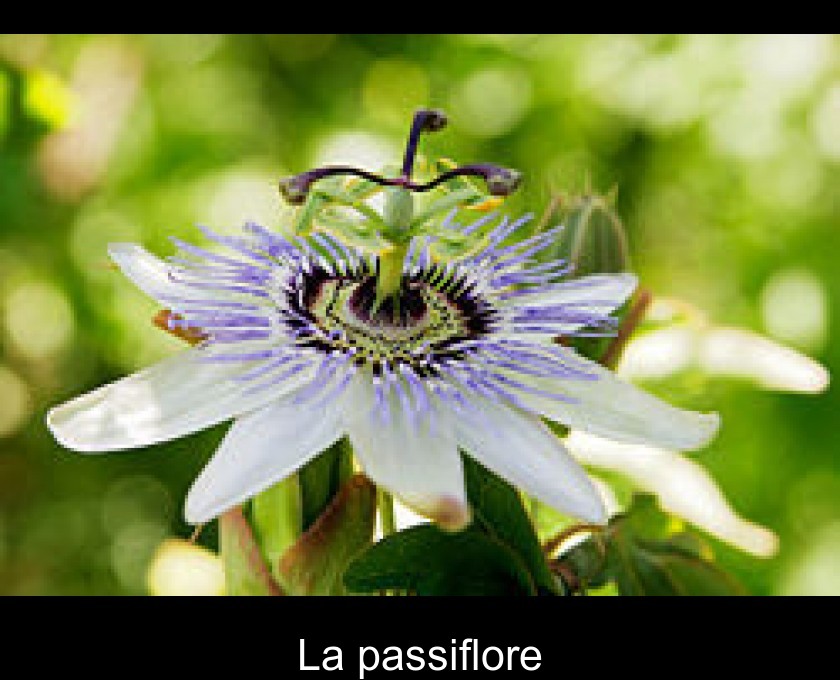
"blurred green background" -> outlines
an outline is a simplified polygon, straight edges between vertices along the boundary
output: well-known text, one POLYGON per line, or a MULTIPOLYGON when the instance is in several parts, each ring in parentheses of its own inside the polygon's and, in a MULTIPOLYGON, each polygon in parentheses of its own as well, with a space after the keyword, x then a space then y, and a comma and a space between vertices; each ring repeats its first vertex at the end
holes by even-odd
MULTIPOLYGON (((652 291, 692 302, 716 322, 754 330, 816 358, 837 374, 840 353, 830 327, 839 314, 840 42, 835 36, 782 35, 0 35, 0 594, 140 594, 146 592, 145 574, 151 555, 165 537, 190 535, 180 516, 184 494, 224 431, 222 427, 148 450, 88 457, 60 449, 43 425, 47 407, 130 372, 181 347, 149 323, 156 306, 108 265, 107 242, 137 240, 162 256, 173 252, 168 235, 199 241, 196 223, 228 231, 251 219, 275 228, 289 216, 275 189, 277 179, 327 161, 354 162, 370 169, 399 161, 411 113, 419 106, 442 107, 450 116, 450 128, 423 141, 423 151, 467 162, 491 161, 525 171, 527 187, 509 203, 512 210, 542 211, 553 191, 607 190, 618 184, 618 209, 627 226, 634 268, 652 291)), ((756 594, 840 593, 840 471, 836 389, 819 396, 763 391, 744 380, 701 380, 690 375, 645 386, 673 401, 723 414, 722 435, 695 459, 708 468, 739 513, 778 532, 782 547, 774 559, 757 559, 715 541, 719 561, 756 594)), ((213 546, 211 526, 200 540, 213 546)))

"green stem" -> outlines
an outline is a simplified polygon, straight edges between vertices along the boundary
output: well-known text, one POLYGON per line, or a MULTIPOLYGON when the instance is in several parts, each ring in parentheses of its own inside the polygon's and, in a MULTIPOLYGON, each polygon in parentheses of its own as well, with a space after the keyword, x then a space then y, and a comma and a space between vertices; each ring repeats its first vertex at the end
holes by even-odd
POLYGON ((220 553, 224 566, 227 595, 283 595, 284 592, 274 578, 268 563, 255 538, 253 531, 240 506, 226 512, 220 517, 218 526, 220 553))
POLYGON ((401 287, 402 279, 403 262, 408 251, 408 244, 392 244, 392 249, 380 256, 379 261, 379 270, 376 285, 376 294, 373 311, 375 312, 388 297, 394 297, 394 314, 398 315, 399 292, 401 287))
POLYGON ((411 238, 410 225, 414 209, 414 204, 412 194, 402 187, 391 187, 387 193, 382 215, 384 227, 382 235, 390 247, 379 256, 379 268, 376 284, 376 295, 373 307, 374 314, 389 296, 394 302, 394 318, 398 318, 399 294, 402 282, 403 265, 411 238))
POLYGON ((377 488, 377 505, 379 510, 381 521, 383 538, 388 536, 396 532, 396 524, 392 496, 381 488, 377 488))
POLYGON ((298 474, 293 474, 254 497, 251 503, 251 519, 256 539, 273 573, 277 577, 276 570, 280 559, 287 549, 297 541, 302 529, 302 511, 301 494, 298 474))
POLYGON ((528 507, 531 523, 534 528, 534 532, 539 536, 540 503, 535 497, 528 497, 528 507))

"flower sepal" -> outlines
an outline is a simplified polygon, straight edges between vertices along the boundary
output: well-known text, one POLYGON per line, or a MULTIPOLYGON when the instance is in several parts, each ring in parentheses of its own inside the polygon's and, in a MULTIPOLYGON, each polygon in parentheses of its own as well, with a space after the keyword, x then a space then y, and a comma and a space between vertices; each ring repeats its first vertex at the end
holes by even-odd
POLYGON ((225 594, 241 596, 277 596, 286 594, 277 582, 261 549, 252 528, 241 507, 235 507, 222 514, 219 518, 219 547, 225 575, 225 594))
MULTIPOLYGON (((373 542, 376 489, 365 475, 356 474, 345 481, 335 495, 328 499, 326 506, 304 531, 292 538, 288 533, 278 538, 278 529, 288 525, 289 519, 278 514, 272 504, 291 489, 290 478, 281 482, 284 487, 268 489, 261 504, 259 495, 251 502, 247 513, 238 507, 224 513, 220 519, 220 542, 228 595, 346 595, 342 577, 349 561, 373 542)), ((299 513, 288 513, 293 517, 300 517, 299 513)))
POLYGON ((546 544, 553 567, 573 593, 585 593, 593 589, 601 592, 614 591, 621 595, 738 595, 745 594, 743 587, 729 574, 716 566, 711 548, 699 535, 686 529, 680 521, 658 509, 654 495, 635 494, 629 510, 612 518, 608 526, 594 532, 585 527, 571 527, 546 544), (589 534, 584 540, 580 540, 582 534, 589 534))
POLYGON ((343 580, 345 570, 350 561, 373 542, 376 504, 376 488, 368 478, 361 474, 356 474, 347 481, 315 521, 284 554, 274 567, 277 579, 290 595, 346 595, 346 590, 343 580))

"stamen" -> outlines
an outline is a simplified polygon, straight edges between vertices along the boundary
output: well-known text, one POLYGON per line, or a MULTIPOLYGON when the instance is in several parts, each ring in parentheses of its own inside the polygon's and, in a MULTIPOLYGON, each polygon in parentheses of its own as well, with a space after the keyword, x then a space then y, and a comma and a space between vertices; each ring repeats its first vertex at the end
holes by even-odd
POLYGON ((519 171, 492 164, 473 164, 458 167, 443 173, 433 180, 425 184, 409 187, 416 191, 427 191, 456 177, 478 177, 483 179, 490 194, 494 196, 505 197, 515 192, 521 184, 523 176, 519 171))
POLYGON ((342 165, 325 166, 279 180, 278 185, 279 192, 290 205, 302 205, 306 200, 313 185, 321 179, 338 176, 357 177, 381 186, 402 187, 414 192, 427 192, 456 177, 477 177, 483 180, 489 193, 493 196, 504 197, 513 193, 521 184, 523 174, 515 170, 492 164, 481 163, 461 166, 442 173, 427 183, 414 183, 411 178, 420 136, 423 132, 433 132, 443 129, 447 123, 447 116, 441 110, 421 109, 415 113, 409 135, 400 176, 395 178, 387 178, 363 169, 342 165))

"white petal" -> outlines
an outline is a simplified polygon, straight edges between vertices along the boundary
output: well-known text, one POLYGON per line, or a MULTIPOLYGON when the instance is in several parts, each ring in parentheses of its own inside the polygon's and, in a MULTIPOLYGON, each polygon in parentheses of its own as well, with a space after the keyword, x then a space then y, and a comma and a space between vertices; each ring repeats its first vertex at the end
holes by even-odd
MULTIPOLYGON (((498 303, 512 315, 524 308, 543 308, 568 306, 570 311, 607 317, 628 299, 636 287, 638 279, 632 274, 601 274, 587 276, 543 288, 535 288, 534 293, 498 303)), ((535 319, 534 325, 547 327, 543 332, 537 332, 533 328, 528 331, 528 337, 550 343, 557 335, 571 335, 581 330, 586 324, 577 322, 561 323, 554 321, 545 324, 535 319)), ((514 324, 498 333, 508 337, 521 337, 522 332, 516 329, 519 324, 514 324)))
POLYGON ((291 474, 338 439, 342 434, 335 407, 307 408, 287 403, 273 403, 236 420, 231 427, 222 443, 189 491, 185 507, 185 519, 192 524, 205 523, 232 507, 241 503, 291 474))
POLYGON ((829 382, 829 373, 821 364, 790 348, 780 345, 765 337, 742 329, 721 327, 709 329, 702 337, 698 353, 698 364, 710 374, 754 379, 761 387, 771 390, 817 394, 825 390, 829 382))
POLYGON ((112 243, 108 245, 109 255, 125 276, 147 295, 165 307, 171 308, 174 302, 182 299, 215 301, 224 300, 237 300, 253 304, 262 304, 262 299, 258 297, 224 290, 198 288, 181 283, 171 277, 172 265, 152 254, 140 245, 132 243, 112 243))
POLYGON ((830 377, 825 367, 794 349, 779 344, 768 338, 744 329, 725 327, 698 327, 686 323, 640 334, 631 341, 624 352, 617 373, 623 377, 635 379, 663 379, 694 366, 711 376, 742 378, 751 380, 764 389, 791 392, 817 394, 827 389, 830 377))
POLYGON ((455 419, 458 441, 465 451, 488 468, 524 491, 561 512, 567 513, 593 524, 604 524, 607 520, 607 514, 600 495, 580 465, 568 454, 560 440, 537 418, 491 402, 483 398, 471 397, 478 414, 474 416, 455 419))
POLYGON ((526 405, 553 420, 571 427, 627 443, 638 443, 678 450, 690 450, 700 448, 709 442, 717 432, 720 420, 716 413, 701 413, 677 408, 634 386, 617 378, 613 372, 576 354, 572 350, 554 345, 555 350, 568 355, 570 364, 583 366, 587 373, 594 375, 597 379, 560 379, 526 376, 510 373, 505 374, 550 394, 566 395, 576 401, 569 402, 521 390, 516 393, 526 405))
POLYGON ((246 371, 256 364, 226 361, 209 363, 206 358, 219 351, 237 351, 229 348, 193 348, 167 358, 130 376, 106 385, 54 408, 47 415, 47 424, 57 440, 68 448, 85 452, 99 452, 140 447, 183 436, 248 412, 298 387, 311 376, 311 371, 304 370, 292 379, 269 389, 248 392, 254 383, 232 381, 231 377, 246 371))
POLYGON ((163 300, 182 293, 182 289, 173 282, 169 275, 169 265, 163 260, 152 254, 140 245, 132 243, 110 243, 107 249, 112 260, 129 279, 147 295, 164 305, 168 304, 163 300))
POLYGON ((391 390, 389 401, 390 414, 387 422, 370 408, 373 404, 373 388, 360 376, 353 390, 347 392, 344 402, 355 403, 355 411, 347 417, 347 430, 355 452, 366 474, 373 480, 400 498, 407 505, 419 513, 434 519, 443 528, 457 530, 469 523, 470 514, 465 491, 462 463, 448 416, 436 410, 431 417, 419 418, 414 426, 391 390))
POLYGON ((544 289, 534 288, 534 294, 513 297, 505 306, 522 305, 541 307, 574 303, 576 307, 604 314, 608 314, 623 304, 635 290, 639 279, 632 273, 618 273, 616 274, 596 274, 569 280, 548 286, 544 289))
MULTIPOLYGON (((420 515, 400 501, 399 497, 393 496, 393 512, 395 528, 399 531, 415 526, 432 523, 430 519, 424 515, 420 515)), ((383 530, 381 513, 377 512, 374 533, 374 540, 377 541, 382 539, 384 535, 383 530)))
POLYGON ((689 368, 694 362, 700 333, 695 327, 686 325, 672 326, 634 335, 623 351, 616 373, 621 377, 628 380, 665 379, 689 368))
POLYGON ((765 528, 747 521, 736 514, 713 479, 700 465, 673 452, 639 445, 621 444, 580 432, 572 432, 565 441, 574 456, 583 463, 619 472, 629 478, 640 488, 657 495, 663 509, 686 520, 713 535, 749 553, 764 557, 772 556, 778 548, 778 539, 774 533, 765 528))
POLYGON ((395 524, 398 531, 419 525, 429 523, 429 519, 422 515, 416 513, 396 498, 394 500, 394 512, 395 524))

